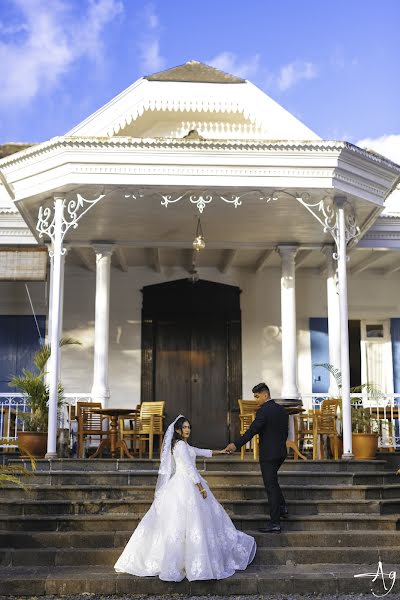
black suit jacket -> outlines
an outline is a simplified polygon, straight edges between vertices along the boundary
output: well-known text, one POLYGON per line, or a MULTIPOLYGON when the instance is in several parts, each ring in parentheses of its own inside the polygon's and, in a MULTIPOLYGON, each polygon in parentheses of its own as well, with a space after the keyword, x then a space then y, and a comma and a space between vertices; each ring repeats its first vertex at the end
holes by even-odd
POLYGON ((255 434, 259 434, 259 458, 260 462, 277 459, 281 459, 287 456, 286 442, 288 435, 288 415, 285 409, 272 400, 268 400, 257 410, 255 418, 248 430, 234 442, 235 446, 239 449, 253 438, 255 434))

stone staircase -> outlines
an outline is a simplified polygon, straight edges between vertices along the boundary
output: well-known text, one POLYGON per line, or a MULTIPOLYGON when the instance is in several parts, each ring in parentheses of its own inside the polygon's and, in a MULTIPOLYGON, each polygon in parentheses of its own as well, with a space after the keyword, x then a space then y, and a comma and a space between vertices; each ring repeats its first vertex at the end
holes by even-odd
POLYGON ((395 570, 400 560, 400 479, 384 460, 368 461, 286 461, 280 471, 280 482, 287 501, 290 515, 284 522, 282 535, 258 534, 257 529, 268 521, 268 507, 258 465, 251 460, 241 461, 234 456, 199 461, 199 466, 213 491, 240 529, 254 533, 258 546, 257 556, 249 569, 226 580, 172 584, 162 582, 155 578, 138 578, 114 572, 112 567, 137 524, 152 502, 159 461, 98 459, 94 460, 64 459, 38 462, 35 474, 26 480, 29 494, 10 485, 0 489, 0 595, 66 595, 86 592, 100 594, 153 594, 182 593, 196 595, 210 594, 327 593, 369 593, 372 584, 380 594, 382 584, 366 578, 353 578, 356 573, 376 572, 379 556, 386 572, 395 570))

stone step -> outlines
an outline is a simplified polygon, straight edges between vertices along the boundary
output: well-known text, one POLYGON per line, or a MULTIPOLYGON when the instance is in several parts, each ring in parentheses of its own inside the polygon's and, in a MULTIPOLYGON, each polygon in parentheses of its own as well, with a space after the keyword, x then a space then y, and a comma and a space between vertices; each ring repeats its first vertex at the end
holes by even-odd
MULTIPOLYGON (((133 515, 129 513, 104 513, 99 515, 49 515, 11 516, 0 515, 0 531, 109 531, 115 529, 120 529, 122 525, 131 532, 137 525, 142 515, 133 515)), ((327 531, 340 530, 368 529, 375 530, 395 530, 400 528, 398 515, 383 515, 326 513, 318 515, 291 515, 284 523, 283 527, 286 531, 303 530, 323 530, 327 531)), ((257 513, 250 515, 230 515, 237 528, 241 530, 256 529, 265 525, 268 516, 264 513, 257 513)))
MULTIPOLYGON (((262 534, 257 531, 246 531, 256 539, 258 547, 287 547, 291 548, 302 547, 311 548, 315 547, 336 548, 346 547, 361 548, 371 548, 396 547, 400 545, 399 531, 373 531, 369 530, 308 531, 284 531, 279 535, 262 534)), ((88 531, 0 531, 0 547, 4 548, 25 549, 35 549, 58 548, 62 549, 75 548, 103 548, 124 547, 132 534, 126 527, 124 530, 115 530, 94 532, 88 531)), ((122 529, 122 523, 118 524, 122 529)))
MULTIPOLYGON (((254 566, 291 564, 295 565, 319 563, 352 564, 372 564, 381 560, 385 563, 395 564, 400 562, 400 546, 386 547, 378 550, 374 548, 334 547, 288 547, 258 548, 256 556, 253 562, 254 566)), ((0 548, 0 565, 6 567, 77 566, 100 566, 113 567, 123 550, 123 546, 110 548, 79 548, 61 549, 57 548, 35 549, 35 553, 30 549, 16 549, 0 548)))
MULTIPOLYGON (((151 501, 133 498, 111 499, 81 501, 59 500, 0 500, 0 517, 4 516, 63 515, 82 515, 120 513, 133 515, 146 513, 151 505, 151 501)), ((307 500, 297 500, 287 502, 290 515, 308 515, 330 513, 388 514, 400 514, 400 499, 378 500, 363 500, 359 499, 347 500, 315 500, 311 498, 307 500)), ((220 500, 225 510, 234 515, 244 515, 256 513, 269 514, 269 507, 267 499, 258 499, 232 500, 224 499, 220 500)))
MULTIPOLYGON (((120 485, 155 485, 157 477, 157 471, 134 470, 114 471, 53 471, 49 472, 41 471, 36 472, 33 477, 23 478, 24 482, 31 485, 62 485, 85 484, 108 485, 112 487, 120 485)), ((280 482, 284 485, 291 484, 331 485, 331 486, 348 484, 357 485, 387 485, 399 483, 399 478, 394 472, 380 471, 363 471, 352 473, 329 471, 322 472, 308 471, 285 470, 279 473, 280 482)), ((220 484, 231 485, 262 484, 261 472, 257 470, 249 472, 236 470, 234 471, 210 471, 201 473, 212 486, 220 484)))
MULTIPOLYGON (((7 596, 54 596, 91 594, 140 596, 151 595, 160 598, 169 594, 183 594, 190 596, 220 595, 225 596, 259 595, 263 597, 273 594, 315 594, 315 592, 335 595, 352 594, 370 594, 371 587, 377 595, 384 593, 381 578, 372 584, 371 577, 354 578, 354 575, 375 571, 375 565, 345 564, 328 564, 318 563, 306 565, 273 565, 260 567, 250 566, 245 572, 239 572, 229 578, 220 581, 172 582, 164 582, 156 578, 140 578, 124 574, 116 574, 111 567, 28 567, 0 568, 0 594, 7 596)), ((396 571, 398 564, 384 563, 385 572, 396 571)))
MULTIPOLYGON (((130 498, 153 501, 155 486, 149 485, 98 485, 81 485, 77 484, 56 486, 47 484, 40 485, 36 484, 30 484, 28 498, 32 500, 68 500, 72 501, 83 500, 123 499, 130 498)), ((334 486, 303 484, 291 485, 282 483, 281 487, 285 496, 289 500, 297 500, 312 498, 316 500, 336 499, 340 501, 346 499, 363 499, 367 500, 380 499, 400 499, 400 484, 382 485, 338 485, 334 486)), ((235 486, 221 484, 217 484, 212 487, 213 493, 219 500, 223 498, 231 500, 250 499, 263 499, 266 495, 264 486, 260 484, 239 485, 235 486)), ((3 500, 18 500, 26 497, 25 492, 13 485, 2 485, 1 493, 3 500)))
MULTIPOLYGON (((160 462, 157 458, 152 460, 146 459, 76 459, 58 459, 54 460, 38 459, 36 463, 36 471, 42 472, 65 471, 109 471, 146 470, 158 470, 160 462)), ((362 460, 358 461, 334 460, 307 460, 309 461, 287 459, 283 464, 280 471, 313 471, 318 472, 333 471, 337 472, 382 471, 386 464, 386 460, 362 460)), ((237 454, 235 457, 217 457, 210 459, 197 459, 197 467, 207 471, 228 471, 232 470, 253 471, 259 471, 259 463, 248 457, 242 462, 237 454)), ((27 469, 31 469, 30 461, 20 459, 8 460, 8 464, 17 465, 23 464, 27 469)))

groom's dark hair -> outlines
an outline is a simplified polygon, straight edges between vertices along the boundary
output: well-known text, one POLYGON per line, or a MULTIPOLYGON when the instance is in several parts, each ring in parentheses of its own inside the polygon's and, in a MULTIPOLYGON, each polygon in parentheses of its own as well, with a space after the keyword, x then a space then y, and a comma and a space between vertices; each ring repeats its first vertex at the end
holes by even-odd
POLYGON ((257 393, 266 392, 270 395, 270 389, 263 381, 252 388, 252 392, 253 394, 257 393))

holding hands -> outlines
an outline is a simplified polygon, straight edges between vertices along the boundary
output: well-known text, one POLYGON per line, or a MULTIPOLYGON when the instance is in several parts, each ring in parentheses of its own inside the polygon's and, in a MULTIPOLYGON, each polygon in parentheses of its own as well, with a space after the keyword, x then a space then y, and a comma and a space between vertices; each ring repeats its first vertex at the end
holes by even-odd
POLYGON ((230 454, 234 453, 237 449, 234 443, 231 443, 224 449, 223 453, 230 454))
POLYGON ((234 443, 230 443, 227 447, 222 450, 213 450, 212 453, 213 455, 217 455, 230 454, 234 453, 237 449, 234 443))

